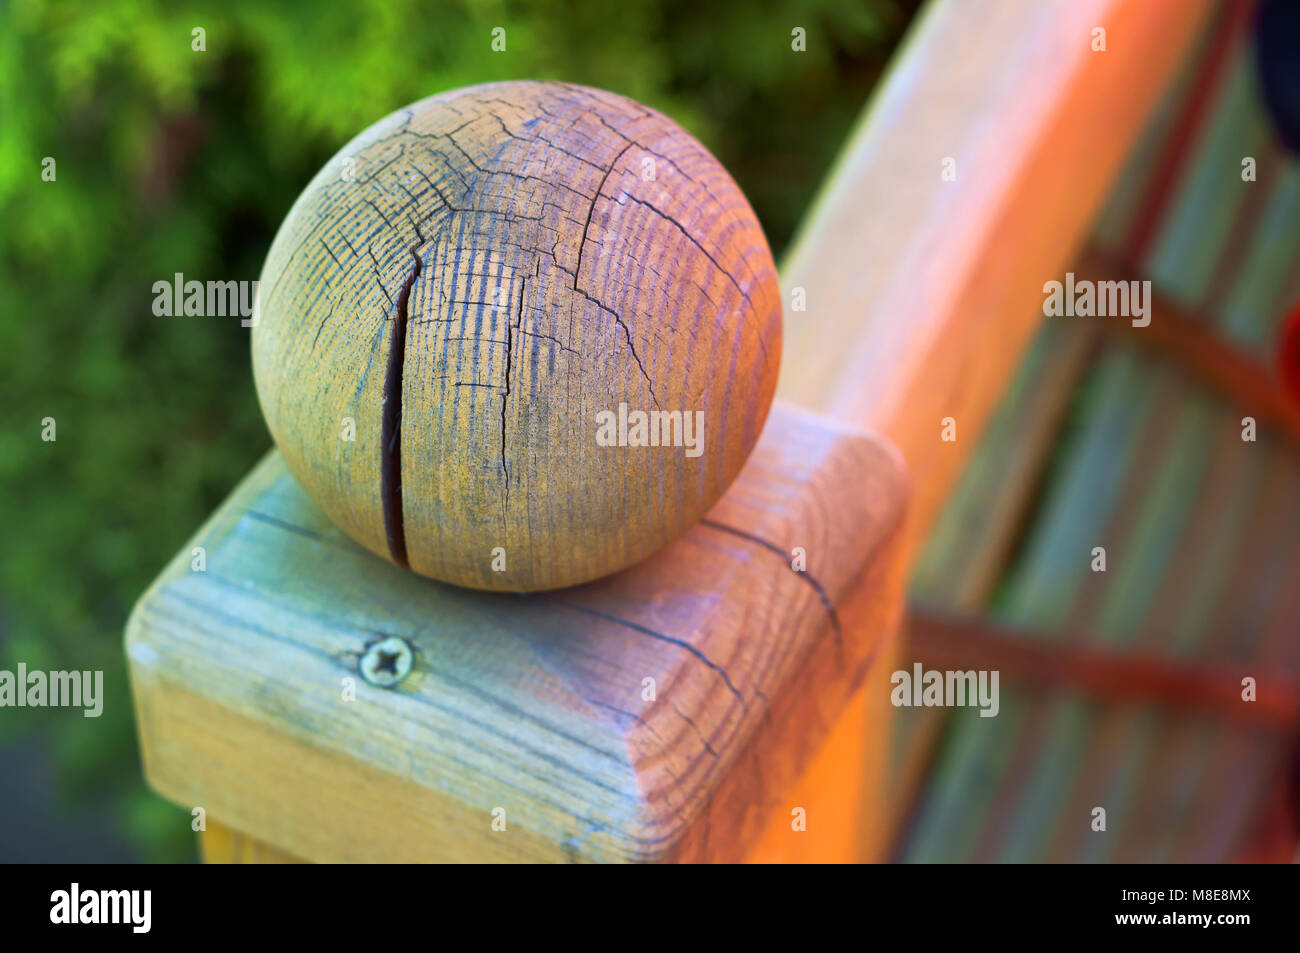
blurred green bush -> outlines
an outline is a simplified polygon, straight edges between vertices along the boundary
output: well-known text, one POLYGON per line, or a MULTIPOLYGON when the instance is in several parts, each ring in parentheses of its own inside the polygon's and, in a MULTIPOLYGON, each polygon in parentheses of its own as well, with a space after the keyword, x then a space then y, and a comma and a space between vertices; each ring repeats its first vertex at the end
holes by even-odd
POLYGON ((11 0, 0 5, 0 358, 4 422, 0 432, 0 668, 103 669, 107 696, 103 718, 88 719, 73 711, 0 710, 0 741, 37 731, 59 764, 63 804, 92 804, 147 860, 194 857, 189 814, 147 791, 141 780, 120 638, 126 614, 153 576, 269 445, 250 382, 247 333, 234 318, 154 317, 151 285, 178 272, 204 279, 256 279, 275 228, 310 177, 350 136, 401 105, 446 88, 505 78, 558 78, 604 87, 646 102, 675 117, 710 146, 746 190, 779 255, 911 16, 917 0, 790 0, 776 14, 744 1, 621 0, 618 4, 463 0, 301 4, 235 0, 175 7, 145 0, 81 3, 11 0), (792 28, 807 30, 807 52, 791 51, 792 28), (57 442, 39 439, 44 417, 57 420, 57 442), (492 52, 491 30, 506 27, 507 50, 492 52), (57 160, 55 182, 41 180, 44 156, 57 160), (206 52, 192 50, 193 29, 205 30, 206 52))

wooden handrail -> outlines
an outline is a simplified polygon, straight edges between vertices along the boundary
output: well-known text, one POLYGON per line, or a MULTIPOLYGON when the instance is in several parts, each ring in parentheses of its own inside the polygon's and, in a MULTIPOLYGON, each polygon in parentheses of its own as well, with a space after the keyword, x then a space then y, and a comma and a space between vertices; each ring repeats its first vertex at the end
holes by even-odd
POLYGON ((803 288, 807 312, 787 312, 780 396, 880 433, 900 447, 916 478, 910 530, 913 540, 924 538, 1043 314, 1043 283, 1066 272, 1135 138, 1177 69, 1212 4, 1207 0, 994 0, 978 3, 930 3, 839 160, 783 266, 783 288, 803 288), (957 441, 941 441, 941 421, 950 416, 956 423, 957 441), (1106 51, 1091 48, 1096 30, 1105 30, 1106 51))

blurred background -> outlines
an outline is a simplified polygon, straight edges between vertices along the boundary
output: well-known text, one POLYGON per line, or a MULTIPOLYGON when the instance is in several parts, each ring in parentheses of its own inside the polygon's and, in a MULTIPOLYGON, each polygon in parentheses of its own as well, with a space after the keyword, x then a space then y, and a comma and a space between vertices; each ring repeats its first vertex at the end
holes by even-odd
POLYGON ((1001 711, 987 721, 940 709, 901 710, 896 726, 891 857, 917 862, 1288 862, 1297 859, 1300 817, 1300 299, 1300 7, 1294 0, 1219 0, 1131 152, 1072 268, 1080 279, 1148 279, 1154 288, 1150 327, 1097 318, 1044 318, 912 572, 908 656, 934 668, 989 668, 1001 671, 1001 711), (1107 836, 1096 836, 1085 819, 1104 804, 1107 836), (1256 684, 1256 700, 1243 703, 1243 677, 1256 684), (1105 548, 1105 567, 1098 570, 1094 547, 1105 548))
POLYGON ((178 272, 202 280, 255 280, 275 229, 308 179, 355 133, 410 101, 450 88, 504 78, 556 78, 603 87, 648 103, 680 121, 721 159, 753 203, 778 259, 913 15, 917 0, 793 0, 760 15, 744 0, 591 2, 294 3, 6 0, 0 3, 0 410, 0 668, 104 670, 106 703, 98 720, 71 709, 0 709, 0 861, 190 860, 196 856, 189 814, 147 791, 142 780, 122 650, 122 629, 131 606, 162 567, 270 445, 253 393, 246 331, 234 318, 154 316, 152 284, 178 272), (791 56, 791 28, 805 28, 808 51, 791 56), (57 443, 39 439, 44 417, 57 421, 57 443), (491 30, 506 27, 507 51, 491 51, 491 30), (55 181, 42 181, 43 158, 55 158, 55 181), (205 51, 192 50, 194 28, 203 28, 205 51))

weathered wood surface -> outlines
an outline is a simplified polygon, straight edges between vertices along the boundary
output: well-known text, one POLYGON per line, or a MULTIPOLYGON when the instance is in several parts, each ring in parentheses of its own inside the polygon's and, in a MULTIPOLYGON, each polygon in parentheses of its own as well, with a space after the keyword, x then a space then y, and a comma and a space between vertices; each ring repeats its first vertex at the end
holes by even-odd
MULTIPOLYGON (((307 499, 275 453, 261 463, 140 601, 128 627, 127 645, 147 777, 159 791, 283 852, 312 860, 722 860, 850 856, 860 847, 855 804, 822 787, 801 804, 796 783, 826 751, 827 734, 895 630, 902 582, 899 542, 906 490, 898 459, 887 445, 778 404, 750 463, 702 523, 639 566, 585 587, 537 595, 482 594, 423 579, 375 558, 348 539, 307 499), (377 689, 356 678, 358 653, 382 632, 407 637, 418 655, 413 673, 394 689, 377 689), (191 572, 191 546, 206 547, 206 573, 191 572), (796 546, 807 553, 807 573, 790 568, 796 546), (791 829, 796 808, 807 810, 807 831, 791 829), (506 831, 492 831, 493 809, 504 808, 506 831), (656 700, 643 698, 647 677, 656 680, 656 700), (356 699, 343 700, 347 678, 354 678, 356 699)), ((859 752, 854 763, 838 766, 848 795, 861 795, 866 764, 859 752)))
POLYGON ((667 117, 614 93, 554 82, 508 82, 458 89, 417 102, 375 124, 343 148, 308 185, 275 238, 263 274, 253 341, 254 372, 264 417, 291 471, 332 520, 366 548, 426 576, 482 590, 533 591, 582 583, 639 562, 696 523, 738 473, 760 433, 773 396, 781 346, 781 307, 775 265, 755 214, 729 174, 700 143, 667 117), (623 416, 670 413, 670 435, 651 425, 656 446, 609 446, 598 442, 599 415, 623 416))
POLYGON ((1185 54, 1210 4, 1207 0, 991 0, 979 3, 937 2, 927 7, 845 151, 782 268, 782 288, 806 290, 807 312, 787 311, 779 396, 881 434, 897 444, 916 479, 909 536, 923 540, 1042 316, 1043 282, 1063 274, 1131 146, 1185 54), (947 444, 938 439, 943 417, 956 419, 958 440, 947 444), (1106 30, 1106 51, 1092 51, 1093 29, 1106 30), (955 181, 944 181, 945 159, 954 159, 955 181))

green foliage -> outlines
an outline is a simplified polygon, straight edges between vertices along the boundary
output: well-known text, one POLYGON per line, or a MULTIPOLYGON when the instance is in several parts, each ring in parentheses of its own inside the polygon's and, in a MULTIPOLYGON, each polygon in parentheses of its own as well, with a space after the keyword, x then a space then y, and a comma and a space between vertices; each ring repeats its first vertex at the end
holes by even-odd
POLYGON ((154 317, 151 285, 178 272, 202 279, 256 279, 274 230, 309 177, 352 135, 405 103, 450 87, 506 78, 558 78, 609 88, 653 105, 680 120, 714 150, 750 196, 777 251, 787 240, 913 10, 915 0, 794 0, 772 16, 745 2, 508 3, 467 0, 302 4, 233 0, 176 5, 137 0, 80 3, 11 0, 0 4, 0 374, 4 389, 1 447, 0 667, 104 669, 107 698, 103 718, 56 710, 0 711, 0 733, 52 731, 66 796, 98 804, 146 858, 193 857, 188 813, 145 791, 140 775, 120 640, 126 615, 146 584, 270 444, 257 409, 249 371, 247 331, 234 318, 154 317), (807 52, 791 52, 791 29, 807 30, 807 52), (39 439, 44 417, 57 420, 57 442, 39 439), (57 160, 57 181, 41 181, 42 158, 57 160), (491 50, 491 30, 506 28, 507 51, 491 50), (191 49, 195 27, 205 30, 206 52, 191 49))

